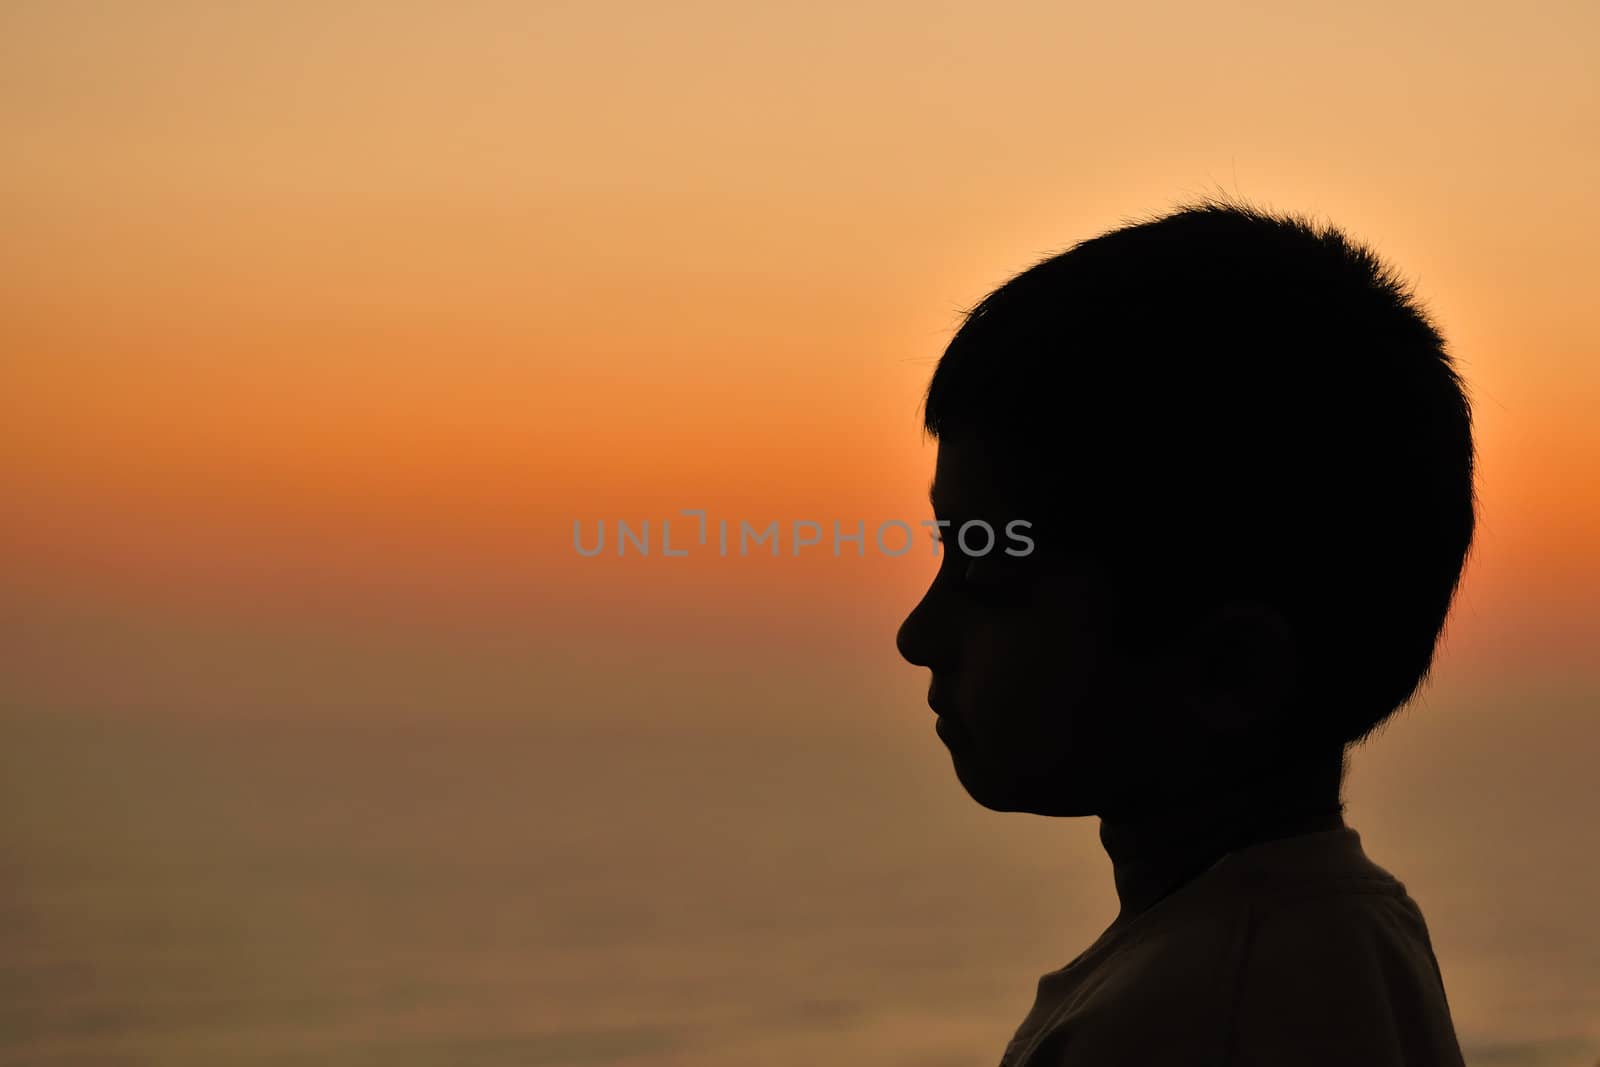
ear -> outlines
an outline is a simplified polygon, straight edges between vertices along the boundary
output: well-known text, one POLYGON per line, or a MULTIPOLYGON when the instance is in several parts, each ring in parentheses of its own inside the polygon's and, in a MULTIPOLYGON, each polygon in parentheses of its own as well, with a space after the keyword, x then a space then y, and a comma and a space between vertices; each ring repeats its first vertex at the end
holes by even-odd
POLYGON ((1271 723, 1286 713, 1298 681, 1302 662, 1292 628, 1280 610, 1269 604, 1254 600, 1229 601, 1194 624, 1180 646, 1179 661, 1174 665, 1189 714, 1197 725, 1217 734, 1240 734, 1271 723))

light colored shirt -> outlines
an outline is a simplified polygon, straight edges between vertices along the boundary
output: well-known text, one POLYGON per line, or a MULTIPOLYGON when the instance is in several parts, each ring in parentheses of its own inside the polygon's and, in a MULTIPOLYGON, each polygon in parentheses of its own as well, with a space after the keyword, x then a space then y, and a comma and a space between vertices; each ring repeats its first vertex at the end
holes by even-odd
POLYGON ((1035 1004, 1005 1050, 1000 1067, 1200 1067, 1462 1067, 1440 972, 1422 914, 1400 882, 1365 856, 1357 832, 1343 828, 1270 841, 1236 851, 1121 927, 1109 930, 1071 964, 1040 978, 1035 1004))

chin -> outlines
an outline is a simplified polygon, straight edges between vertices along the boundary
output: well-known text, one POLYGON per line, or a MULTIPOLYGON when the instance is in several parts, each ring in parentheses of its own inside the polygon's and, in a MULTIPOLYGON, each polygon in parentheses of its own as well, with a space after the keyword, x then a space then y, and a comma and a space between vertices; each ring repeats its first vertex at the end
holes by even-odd
POLYGON ((970 797, 981 806, 993 811, 1028 813, 1034 808, 1025 790, 1019 788, 1020 783, 987 773, 972 767, 958 757, 954 761, 957 778, 970 797))
POLYGON ((1030 783, 985 773, 968 765, 958 757, 954 761, 957 776, 968 795, 982 807, 996 812, 1033 814, 1054 817, 1084 817, 1096 814, 1097 807, 1086 798, 1075 797, 1058 790, 1041 788, 1039 783, 1030 783))

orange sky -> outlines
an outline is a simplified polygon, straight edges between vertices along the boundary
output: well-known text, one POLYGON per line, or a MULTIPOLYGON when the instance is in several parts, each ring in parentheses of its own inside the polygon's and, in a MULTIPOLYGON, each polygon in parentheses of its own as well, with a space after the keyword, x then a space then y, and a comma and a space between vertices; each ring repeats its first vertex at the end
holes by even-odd
POLYGON ((831 5, 794 12, 747 5, 347 4, 107 6, 17 2, 2 13, 0 327, 3 331, 0 578, 33 605, 88 595, 140 609, 214 600, 246 614, 280 600, 381 614, 431 602, 599 623, 631 603, 647 614, 768 603, 797 618, 890 620, 926 573, 918 560, 691 562, 679 571, 573 556, 571 519, 663 519, 694 505, 732 519, 921 520, 932 457, 917 433, 918 395, 962 308, 1039 256, 1138 215, 1217 189, 1336 221, 1395 261, 1440 320, 1475 394, 1482 461, 1483 532, 1453 637, 1496 666, 1583 655, 1600 635, 1600 371, 1594 235, 1600 233, 1596 8, 1573 2, 1513 13, 1484 6, 1347 4, 1292 18, 1269 6, 831 5))

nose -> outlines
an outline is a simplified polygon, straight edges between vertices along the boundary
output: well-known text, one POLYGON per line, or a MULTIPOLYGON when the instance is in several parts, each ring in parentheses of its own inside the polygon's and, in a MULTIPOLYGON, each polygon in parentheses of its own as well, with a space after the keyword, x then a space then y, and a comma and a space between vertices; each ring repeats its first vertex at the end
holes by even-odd
POLYGON ((932 591, 929 590, 901 623, 896 635, 896 646, 899 653, 905 660, 916 666, 931 667, 934 658, 933 647, 933 630, 932 591))

